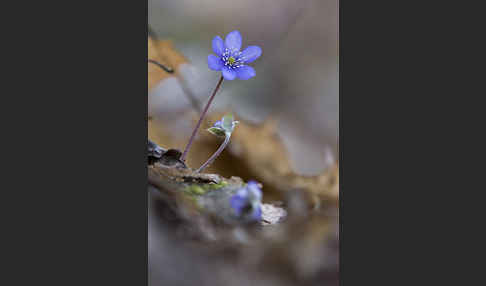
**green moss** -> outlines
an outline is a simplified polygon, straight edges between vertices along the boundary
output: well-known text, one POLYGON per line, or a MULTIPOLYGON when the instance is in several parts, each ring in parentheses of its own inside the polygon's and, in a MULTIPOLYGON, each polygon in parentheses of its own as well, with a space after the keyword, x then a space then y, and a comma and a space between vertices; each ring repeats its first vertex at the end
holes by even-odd
POLYGON ((203 187, 197 185, 193 185, 192 187, 192 191, 194 194, 201 195, 207 192, 206 191, 203 187))
POLYGON ((228 185, 228 182, 227 182, 223 180, 221 180, 221 182, 217 184, 210 184, 206 185, 209 186, 211 190, 214 190, 222 188, 228 185))
POLYGON ((202 195, 211 190, 216 190, 224 187, 228 185, 229 184, 225 181, 223 179, 220 183, 216 184, 192 184, 188 185, 184 188, 184 192, 188 193, 187 194, 195 196, 196 195, 202 195))

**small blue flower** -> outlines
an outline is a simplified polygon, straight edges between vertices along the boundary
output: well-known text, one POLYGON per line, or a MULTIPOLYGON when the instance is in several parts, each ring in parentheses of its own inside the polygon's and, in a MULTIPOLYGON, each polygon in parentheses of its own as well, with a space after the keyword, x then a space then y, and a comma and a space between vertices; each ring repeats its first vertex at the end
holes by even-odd
POLYGON ((213 127, 214 127, 218 128, 223 129, 222 122, 222 120, 220 120, 216 121, 213 125, 213 127))
POLYGON ((249 46, 241 52, 240 51, 242 43, 242 38, 239 31, 236 30, 229 33, 226 37, 224 43, 222 37, 216 36, 212 41, 213 52, 217 55, 212 54, 208 56, 208 67, 213 70, 222 72, 224 79, 229 80, 233 80, 237 77, 242 80, 248 80, 256 75, 255 70, 246 64, 253 62, 262 54, 261 48, 257 46, 249 46))
POLYGON ((217 136, 224 137, 231 134, 233 131, 235 127, 239 122, 234 120, 233 119, 233 114, 229 114, 224 116, 221 120, 216 121, 213 125, 213 126, 208 129, 207 130, 211 133, 217 136))
POLYGON ((240 217, 244 216, 248 216, 252 220, 261 220, 261 205, 262 193, 259 187, 257 182, 253 181, 249 181, 246 186, 238 190, 236 194, 232 196, 230 200, 230 204, 234 211, 236 216, 240 217))

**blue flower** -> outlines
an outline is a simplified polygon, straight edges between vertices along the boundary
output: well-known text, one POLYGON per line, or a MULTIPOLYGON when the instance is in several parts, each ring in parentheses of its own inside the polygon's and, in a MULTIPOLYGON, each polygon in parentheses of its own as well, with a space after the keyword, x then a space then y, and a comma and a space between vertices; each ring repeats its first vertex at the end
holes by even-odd
POLYGON ((214 127, 218 128, 223 129, 222 122, 222 120, 220 120, 216 121, 213 125, 213 127, 214 127))
POLYGON ((239 217, 246 217, 252 220, 257 221, 261 219, 261 205, 262 193, 259 187, 257 182, 253 181, 249 181, 247 185, 237 191, 235 195, 230 198, 230 204, 233 209, 236 216, 239 217))
POLYGON ((236 30, 229 33, 226 37, 224 43, 222 37, 216 36, 212 41, 213 52, 217 55, 212 54, 208 56, 208 67, 213 70, 218 71, 222 71, 222 76, 227 80, 233 80, 237 77, 243 80, 247 80, 255 76, 255 70, 246 64, 253 62, 260 56, 262 52, 261 48, 257 46, 249 46, 244 50, 240 52, 242 42, 242 38, 239 31, 236 30))
POLYGON ((217 136, 224 137, 231 134, 233 131, 235 127, 239 122, 234 120, 233 119, 233 114, 229 114, 224 116, 221 120, 216 121, 213 125, 213 126, 208 129, 207 130, 211 133, 217 136))

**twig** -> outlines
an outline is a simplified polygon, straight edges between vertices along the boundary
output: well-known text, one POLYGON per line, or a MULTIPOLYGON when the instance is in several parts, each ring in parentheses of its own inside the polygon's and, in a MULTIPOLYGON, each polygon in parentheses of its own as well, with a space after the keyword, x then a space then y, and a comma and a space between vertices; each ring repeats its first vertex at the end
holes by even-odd
POLYGON ((148 59, 148 62, 156 65, 168 73, 174 73, 174 69, 170 67, 168 67, 154 60, 150 59, 148 59))

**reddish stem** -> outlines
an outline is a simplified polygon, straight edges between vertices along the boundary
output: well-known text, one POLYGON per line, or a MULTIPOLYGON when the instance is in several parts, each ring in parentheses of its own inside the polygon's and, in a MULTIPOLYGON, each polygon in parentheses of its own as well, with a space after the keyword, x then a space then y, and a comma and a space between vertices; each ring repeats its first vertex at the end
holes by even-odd
POLYGON ((229 142, 230 140, 230 136, 232 136, 228 133, 226 133, 225 139, 224 141, 213 155, 198 169, 197 168, 196 173, 200 173, 203 170, 215 160, 221 153, 225 148, 229 142))
POLYGON ((188 152, 193 142, 199 128, 209 108, 209 107, 213 100, 223 81, 223 77, 222 75, 218 82, 216 87, 213 92, 210 98, 203 111, 195 128, 183 153, 181 157, 180 156, 180 160, 184 162, 186 158, 188 152))

